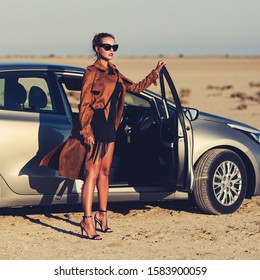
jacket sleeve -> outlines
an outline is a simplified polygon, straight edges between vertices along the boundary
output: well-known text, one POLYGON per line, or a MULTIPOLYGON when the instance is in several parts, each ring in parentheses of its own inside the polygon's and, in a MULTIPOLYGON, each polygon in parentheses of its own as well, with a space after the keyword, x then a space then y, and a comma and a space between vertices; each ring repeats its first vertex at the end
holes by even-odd
POLYGON ((120 73, 122 80, 123 80, 126 87, 126 90, 129 91, 138 93, 142 91, 147 88, 158 79, 158 75, 155 70, 152 70, 143 80, 137 83, 135 83, 124 76, 120 73))
POLYGON ((90 70, 87 69, 84 76, 82 88, 81 95, 79 110, 79 120, 81 127, 81 129, 80 134, 83 135, 84 139, 85 139, 91 136, 93 137, 93 134, 92 129, 90 124, 93 117, 93 113, 94 113, 93 109, 91 107, 94 101, 94 97, 91 91, 95 75, 95 70, 92 69, 90 70))

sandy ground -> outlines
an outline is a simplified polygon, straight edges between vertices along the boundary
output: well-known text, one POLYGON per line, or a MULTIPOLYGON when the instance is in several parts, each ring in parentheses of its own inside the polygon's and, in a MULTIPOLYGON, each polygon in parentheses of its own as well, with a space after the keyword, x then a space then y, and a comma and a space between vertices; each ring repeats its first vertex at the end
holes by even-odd
MULTIPOLYGON (((115 231, 110 234, 102 234, 103 241, 92 241, 80 237, 79 221, 82 215, 81 206, 62 206, 9 209, 0 209, 0 259, 12 260, 19 259, 29 260, 34 259, 38 260, 49 259, 53 260, 66 259, 96 259, 100 260, 121 259, 143 260, 148 259, 194 259, 247 260, 260 259, 260 196, 250 200, 246 200, 238 211, 232 214, 219 216, 203 215, 193 206, 184 201, 148 203, 109 204, 109 224, 115 231)), ((260 129, 260 75, 260 58, 226 58, 222 57, 178 58, 171 57, 166 59, 168 65, 168 69, 174 79, 177 89, 183 93, 182 100, 185 105, 216 114, 242 121, 260 129)), ((114 62, 125 75, 134 81, 138 81, 146 75, 156 64, 158 58, 122 58, 118 57, 114 62)), ((85 57, 61 57, 47 58, 43 57, 27 58, 0 58, 0 61, 9 60, 25 60, 49 62, 85 66, 93 62, 93 58, 85 57)))
POLYGON ((0 259, 16 260, 21 259, 29 260, 33 259, 40 260, 50 259, 54 260, 65 259, 84 260, 88 259, 107 260, 115 259, 139 260, 154 259, 167 260, 171 259, 188 260, 225 260, 229 259, 236 260, 240 259, 247 260, 260 259, 259 249, 260 245, 260 214, 259 210, 260 202, 259 197, 251 200, 246 200, 242 206, 236 213, 221 216, 203 215, 183 201, 146 204, 140 203, 110 204, 109 223, 115 232, 108 234, 102 234, 103 241, 92 241, 80 236, 79 222, 82 214, 80 206, 74 207, 66 206, 62 207, 13 209, 0 212, 1 227, 0 232, 0 259))

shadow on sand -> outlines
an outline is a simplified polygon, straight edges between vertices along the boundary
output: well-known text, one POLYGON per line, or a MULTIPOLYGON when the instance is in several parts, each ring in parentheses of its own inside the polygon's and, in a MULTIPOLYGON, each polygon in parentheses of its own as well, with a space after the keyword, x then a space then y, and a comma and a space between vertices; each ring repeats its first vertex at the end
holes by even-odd
MULTIPOLYGON (((109 203, 108 210, 117 213, 124 215, 128 214, 133 210, 148 210, 152 207, 158 207, 165 210, 182 211, 190 213, 201 213, 197 207, 195 206, 193 202, 186 200, 180 200, 176 201, 150 202, 114 202, 109 203)), ((71 204, 65 204, 63 205, 39 206, 35 206, 16 208, 4 208, 0 209, 0 216, 20 216, 38 214, 42 214, 48 217, 54 217, 52 214, 63 214, 69 222, 69 213, 82 213, 82 208, 81 204, 69 205, 71 204)), ((98 205, 94 202, 93 208, 93 212, 98 209, 98 205)), ((56 216, 55 218, 62 219, 56 216)))
MULTIPOLYGON (((70 213, 82 213, 82 207, 80 204, 74 205, 64 204, 66 205, 39 206, 26 207, 16 208, 4 208, 0 209, 0 216, 7 216, 20 217, 32 223, 40 226, 40 227, 52 229, 54 231, 68 235, 76 237, 82 237, 78 230, 72 231, 65 228, 67 228, 66 224, 68 223, 78 229, 79 227, 79 222, 76 222, 70 219, 70 213), (64 222, 64 226, 60 227, 55 225, 55 220, 64 222), (42 219, 38 217, 34 217, 33 215, 44 215, 44 217, 49 219, 42 219)), ((190 202, 185 200, 185 201, 180 200, 172 202, 171 201, 163 202, 135 202, 113 203, 109 203, 109 211, 127 216, 132 210, 148 211, 152 209, 150 208, 157 207, 167 210, 171 210, 179 212, 200 213, 198 209, 190 202)), ((93 209, 94 212, 98 209, 98 205, 95 202, 93 209)), ((88 238, 85 235, 84 238, 88 238)))

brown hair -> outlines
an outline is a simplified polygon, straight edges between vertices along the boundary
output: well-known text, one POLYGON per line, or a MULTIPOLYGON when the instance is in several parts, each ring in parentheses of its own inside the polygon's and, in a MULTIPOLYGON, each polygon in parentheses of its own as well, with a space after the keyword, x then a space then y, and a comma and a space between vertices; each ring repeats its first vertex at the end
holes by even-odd
POLYGON ((104 33, 99 33, 95 35, 92 41, 92 47, 95 53, 97 54, 96 49, 96 47, 100 44, 101 44, 102 39, 108 37, 115 39, 115 38, 112 34, 108 33, 106 33, 102 32, 104 33))

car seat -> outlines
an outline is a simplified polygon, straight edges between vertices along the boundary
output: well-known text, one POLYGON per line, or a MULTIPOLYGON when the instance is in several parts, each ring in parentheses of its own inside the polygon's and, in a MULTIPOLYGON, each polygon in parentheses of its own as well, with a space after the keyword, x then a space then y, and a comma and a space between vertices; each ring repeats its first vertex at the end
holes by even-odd
POLYGON ((36 86, 32 86, 29 92, 29 107, 33 109, 34 110, 38 111, 46 107, 48 102, 47 97, 45 93, 40 87, 36 86))
POLYGON ((5 95, 4 100, 5 108, 10 109, 21 109, 21 111, 24 107, 24 104, 26 100, 27 96, 27 93, 24 87, 19 83, 17 78, 12 78, 10 79, 6 79, 5 82, 5 95))

